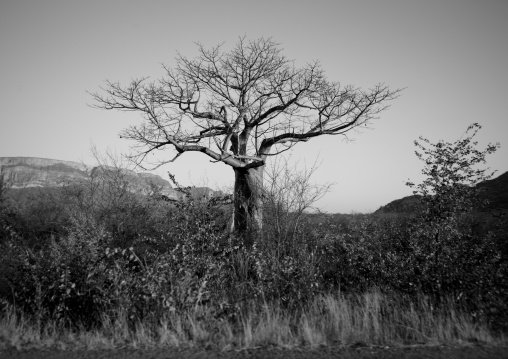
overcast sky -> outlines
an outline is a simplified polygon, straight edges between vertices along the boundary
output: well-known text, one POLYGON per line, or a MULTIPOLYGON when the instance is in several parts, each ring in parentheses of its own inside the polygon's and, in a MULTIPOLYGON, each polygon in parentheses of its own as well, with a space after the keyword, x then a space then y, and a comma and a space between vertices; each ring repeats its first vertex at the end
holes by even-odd
MULTIPOLYGON (((404 184, 409 178, 418 183, 422 166, 415 155, 413 141, 421 135, 433 141, 441 139, 452 142, 461 136, 470 123, 479 122, 483 127, 478 136, 479 148, 500 141, 501 149, 489 158, 489 166, 500 174, 508 171, 508 0, 368 1, 98 1, 46 1, 0 0, 0 156, 26 156, 59 159, 95 164, 90 148, 93 143, 102 153, 108 150, 127 154, 130 143, 119 138, 118 133, 124 128, 141 120, 138 115, 91 109, 92 100, 87 91, 96 92, 106 79, 126 84, 133 78, 149 76, 155 79, 163 75, 162 63, 172 66, 177 51, 190 57, 196 54, 195 41, 210 46, 225 42, 226 48, 234 46, 240 35, 250 38, 271 37, 282 46, 285 56, 301 65, 313 60, 319 60, 329 79, 366 88, 384 82, 393 89, 406 88, 400 97, 371 125, 372 129, 352 134, 350 143, 336 136, 320 137, 295 147, 291 157, 301 165, 311 165, 317 157, 321 166, 313 178, 316 183, 336 183, 329 194, 316 204, 320 209, 331 213, 370 212, 395 199, 412 194, 404 184)), ((161 168, 157 173, 173 172, 182 183, 222 188, 232 184, 233 171, 223 164, 211 164, 208 157, 197 153, 184 155, 174 164, 161 168)))

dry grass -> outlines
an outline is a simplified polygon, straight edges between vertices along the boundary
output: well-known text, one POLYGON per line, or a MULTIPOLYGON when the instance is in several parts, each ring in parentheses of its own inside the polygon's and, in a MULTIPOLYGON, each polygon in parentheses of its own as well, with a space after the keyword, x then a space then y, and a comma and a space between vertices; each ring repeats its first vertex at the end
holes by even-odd
POLYGON ((301 347, 371 345, 389 346, 424 345, 467 345, 471 343, 479 343, 496 346, 507 346, 508 340, 503 336, 495 335, 484 326, 474 323, 470 316, 456 311, 450 303, 446 308, 435 309, 425 300, 400 306, 393 300, 377 292, 354 296, 330 295, 317 298, 300 313, 288 312, 275 305, 252 303, 246 313, 235 322, 214 319, 199 308, 194 313, 169 313, 156 321, 130 323, 124 313, 118 313, 115 318, 105 317, 100 328, 90 330, 60 327, 53 322, 40 323, 31 321, 11 308, 5 311, 0 319, 0 348, 15 347, 19 349, 55 347, 61 349, 79 348, 87 349, 140 348, 175 347, 210 348, 221 350, 274 346, 288 348, 301 347))

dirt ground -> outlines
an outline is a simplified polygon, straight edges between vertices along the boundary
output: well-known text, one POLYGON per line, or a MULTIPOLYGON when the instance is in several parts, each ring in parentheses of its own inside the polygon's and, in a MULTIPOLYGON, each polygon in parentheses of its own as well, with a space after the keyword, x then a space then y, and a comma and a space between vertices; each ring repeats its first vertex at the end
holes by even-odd
POLYGON ((418 347, 396 348, 370 348, 366 347, 346 349, 342 348, 290 349, 265 348, 223 352, 208 350, 194 350, 186 349, 182 350, 168 349, 138 350, 125 349, 115 350, 58 351, 50 350, 33 350, 19 351, 15 349, 4 350, 0 351, 0 359, 90 359, 94 358, 115 359, 187 359, 222 358, 231 359, 235 358, 256 359, 319 359, 330 359, 334 358, 357 359, 377 358, 386 359, 416 359, 431 358, 454 359, 475 359, 508 358, 508 348, 473 346, 475 347, 418 347))

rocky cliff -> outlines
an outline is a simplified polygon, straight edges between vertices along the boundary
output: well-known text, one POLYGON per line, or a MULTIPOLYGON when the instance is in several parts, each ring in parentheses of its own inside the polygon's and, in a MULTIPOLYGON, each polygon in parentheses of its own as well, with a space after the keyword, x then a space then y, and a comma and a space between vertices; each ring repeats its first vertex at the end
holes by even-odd
POLYGON ((74 162, 64 161, 50 159, 27 157, 0 157, 0 172, 3 176, 4 180, 8 182, 12 188, 47 187, 62 186, 70 182, 74 182, 88 178, 90 173, 93 168, 86 165, 74 162))
POLYGON ((57 187, 84 182, 94 178, 99 179, 108 179, 111 181, 125 181, 128 185, 129 190, 144 193, 148 192, 153 186, 160 188, 161 193, 172 199, 177 199, 181 197, 180 193, 172 188, 171 184, 159 176, 149 173, 137 173, 134 171, 122 169, 121 170, 110 167, 100 166, 95 167, 75 162, 41 158, 27 157, 0 157, 0 174, 6 182, 12 188, 49 187, 57 187))
MULTIPOLYGON (((103 180, 120 185, 127 184, 128 191, 147 194, 154 188, 158 189, 162 195, 172 200, 179 200, 185 197, 182 193, 172 188, 171 183, 157 175, 150 173, 140 173, 130 170, 104 166, 92 166, 75 162, 52 159, 29 157, 0 157, 0 176, 11 188, 18 189, 37 187, 59 187, 94 180, 103 180)), ((191 188, 191 194, 194 198, 222 196, 222 192, 212 190, 206 187, 191 188)))

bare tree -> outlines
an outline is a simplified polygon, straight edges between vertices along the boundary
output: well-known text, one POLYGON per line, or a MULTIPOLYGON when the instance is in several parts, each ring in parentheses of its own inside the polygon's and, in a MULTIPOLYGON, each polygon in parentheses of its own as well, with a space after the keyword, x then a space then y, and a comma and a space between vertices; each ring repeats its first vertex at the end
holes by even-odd
POLYGON ((307 210, 312 210, 312 205, 321 198, 329 191, 333 184, 332 183, 318 184, 312 182, 311 178, 320 167, 316 160, 309 168, 305 165, 298 168, 296 163, 290 163, 287 157, 282 155, 277 157, 268 164, 265 171, 264 202, 264 211, 267 215, 264 219, 264 229, 275 243, 275 254, 279 255, 281 248, 285 246, 287 248, 297 248, 295 241, 299 238, 299 233, 305 225, 304 214, 307 210))
POLYGON ((132 159, 140 166, 149 153, 169 147, 176 151, 176 156, 155 164, 155 167, 173 161, 185 152, 196 151, 204 153, 214 161, 220 161, 232 167, 235 175, 234 190, 234 228, 242 233, 255 233, 262 227, 262 196, 263 174, 268 157, 279 154, 299 142, 303 142, 322 135, 345 135, 348 131, 365 124, 387 108, 387 102, 397 97, 400 90, 391 91, 384 83, 366 91, 350 85, 346 86, 327 80, 318 62, 310 63, 300 68, 282 55, 280 46, 272 40, 263 38, 249 41, 242 37, 230 52, 224 51, 222 44, 208 49, 198 44, 199 55, 191 59, 178 54, 175 68, 164 67, 165 75, 160 80, 151 82, 146 78, 136 79, 126 86, 108 80, 100 93, 92 93, 97 108, 140 112, 143 116, 144 121, 123 131, 120 137, 134 140, 132 159))

